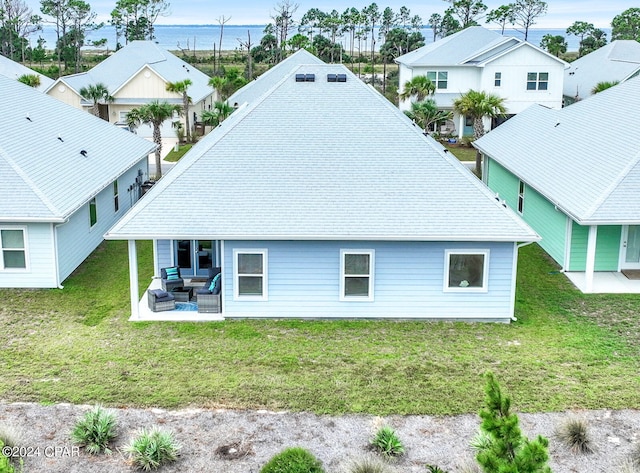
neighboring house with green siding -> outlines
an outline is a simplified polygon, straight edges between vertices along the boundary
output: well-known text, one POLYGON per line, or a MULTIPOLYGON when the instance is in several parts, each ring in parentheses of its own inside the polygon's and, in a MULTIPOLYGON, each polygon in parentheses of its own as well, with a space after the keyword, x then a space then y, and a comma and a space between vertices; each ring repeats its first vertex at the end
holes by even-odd
POLYGON ((634 79, 561 110, 554 110, 534 105, 473 143, 484 156, 484 182, 542 236, 540 244, 582 292, 636 292, 635 282, 629 282, 633 270, 640 270, 640 141, 637 126, 640 116, 640 79, 634 79), (612 116, 620 118, 616 120, 605 119, 612 116), (608 282, 604 285, 600 284, 606 277, 608 282))

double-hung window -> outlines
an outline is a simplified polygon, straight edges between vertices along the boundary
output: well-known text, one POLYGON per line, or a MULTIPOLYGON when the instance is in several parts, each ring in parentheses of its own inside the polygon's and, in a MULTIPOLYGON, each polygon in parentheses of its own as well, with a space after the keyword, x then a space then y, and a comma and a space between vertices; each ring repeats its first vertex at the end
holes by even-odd
POLYGON ((427 71, 426 76, 434 85, 438 89, 447 89, 448 83, 448 71, 427 71))
POLYGON ((519 214, 522 214, 524 209, 525 191, 525 185, 523 181, 519 181, 519 188, 518 195, 517 210, 519 214))
POLYGON ((341 250, 341 263, 340 300, 349 301, 373 301, 374 275, 374 250, 341 250))
POLYGON ((253 250, 247 249, 235 249, 234 254, 235 269, 234 294, 236 299, 249 300, 267 300, 267 249, 261 249, 253 250))
POLYGON ((119 211, 119 197, 118 186, 118 182, 116 179, 113 183, 113 187, 114 205, 114 211, 117 212, 119 211))
POLYGON ((489 250, 447 250, 445 253, 445 278, 444 291, 472 292, 486 292, 488 289, 488 268, 489 250))
POLYGON ((529 72, 527 75, 527 90, 548 90, 549 72, 529 72))
POLYGON ((93 227, 97 222, 97 204, 96 199, 94 196, 89 202, 89 209, 90 227, 93 227))
POLYGON ((495 72, 494 79, 494 86, 497 87, 501 87, 501 81, 502 79, 501 72, 495 72))
POLYGON ((4 270, 27 269, 26 233, 25 229, 19 228, 0 228, 0 270, 4 270))

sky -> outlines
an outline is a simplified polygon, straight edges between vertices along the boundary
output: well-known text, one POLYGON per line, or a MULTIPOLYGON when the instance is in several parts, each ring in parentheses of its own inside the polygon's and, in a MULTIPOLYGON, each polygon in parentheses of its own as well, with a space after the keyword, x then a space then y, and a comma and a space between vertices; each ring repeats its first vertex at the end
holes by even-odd
MULTIPOLYGON (((264 1, 260 0, 236 0, 235 2, 227 0, 168 0, 171 5, 171 15, 158 19, 157 24, 217 24, 217 19, 229 19, 227 25, 265 24, 269 22, 275 7, 281 0, 264 1)), ((600 28, 610 27, 612 18, 630 7, 639 7, 638 0, 547 0, 548 10, 546 15, 538 19, 535 28, 561 28, 565 29, 575 21, 586 21, 600 28)), ((425 24, 433 12, 442 14, 448 3, 443 0, 404 1, 398 0, 377 0, 377 4, 381 10, 388 6, 397 12, 402 5, 410 9, 412 15, 421 15, 425 24)), ((294 18, 299 19, 308 9, 315 8, 328 12, 335 9, 340 13, 351 7, 361 9, 371 4, 373 0, 366 1, 356 0, 290 0, 291 3, 300 5, 294 18)), ((98 21, 108 22, 116 0, 86 0, 98 15, 98 21)), ((509 2, 509 0, 483 0, 490 10, 509 2)), ((35 13, 39 13, 40 0, 25 0, 35 13)))

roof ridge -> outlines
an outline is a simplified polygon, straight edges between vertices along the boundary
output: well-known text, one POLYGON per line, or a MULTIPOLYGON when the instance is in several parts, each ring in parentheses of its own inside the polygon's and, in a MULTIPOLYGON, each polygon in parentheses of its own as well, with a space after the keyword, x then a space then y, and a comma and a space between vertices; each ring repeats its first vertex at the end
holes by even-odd
POLYGON ((52 214, 57 216, 61 214, 61 212, 29 177, 24 171, 8 154, 3 148, 0 148, 0 156, 8 163, 11 168, 35 194, 39 199, 52 213, 52 214))

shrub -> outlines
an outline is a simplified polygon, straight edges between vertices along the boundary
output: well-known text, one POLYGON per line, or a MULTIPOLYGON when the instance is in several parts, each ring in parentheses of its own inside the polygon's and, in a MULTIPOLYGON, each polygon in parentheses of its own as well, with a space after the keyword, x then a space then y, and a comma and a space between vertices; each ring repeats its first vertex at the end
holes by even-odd
POLYGON ((11 465, 10 460, 7 456, 2 453, 2 447, 4 447, 4 443, 0 440, 0 473, 14 473, 15 471, 14 467, 11 465))
POLYGON ((344 473, 391 473, 390 467, 378 457, 372 455, 368 455, 361 458, 352 460, 344 469, 344 473))
POLYGON ((284 450, 270 459, 260 470, 261 473, 324 473, 321 462, 317 459, 308 451, 299 447, 292 447, 284 450))
POLYGON ((20 446, 22 442, 23 435, 22 431, 12 424, 5 424, 0 427, 0 442, 5 446, 13 447, 20 446))
POLYGON ((129 455, 130 460, 135 467, 147 471, 157 468, 166 463, 176 460, 179 452, 180 447, 171 432, 154 427, 150 430, 142 429, 138 436, 132 439, 130 443, 124 449, 129 455))
POLYGON ((388 457, 394 457, 402 455, 405 452, 402 443, 393 429, 388 426, 384 426, 379 429, 374 437, 371 441, 371 444, 376 451, 388 457))
POLYGON ((587 422, 583 419, 577 418, 569 418, 557 429, 556 434, 559 440, 563 443, 574 453, 582 453, 587 454, 593 452, 592 440, 589 434, 587 422))
POLYGON ((99 406, 95 406, 92 410, 88 411, 80 420, 76 422, 71 434, 72 441, 77 444, 84 447, 89 454, 97 454, 103 452, 108 454, 112 452, 107 445, 116 437, 116 422, 115 415, 99 406))

